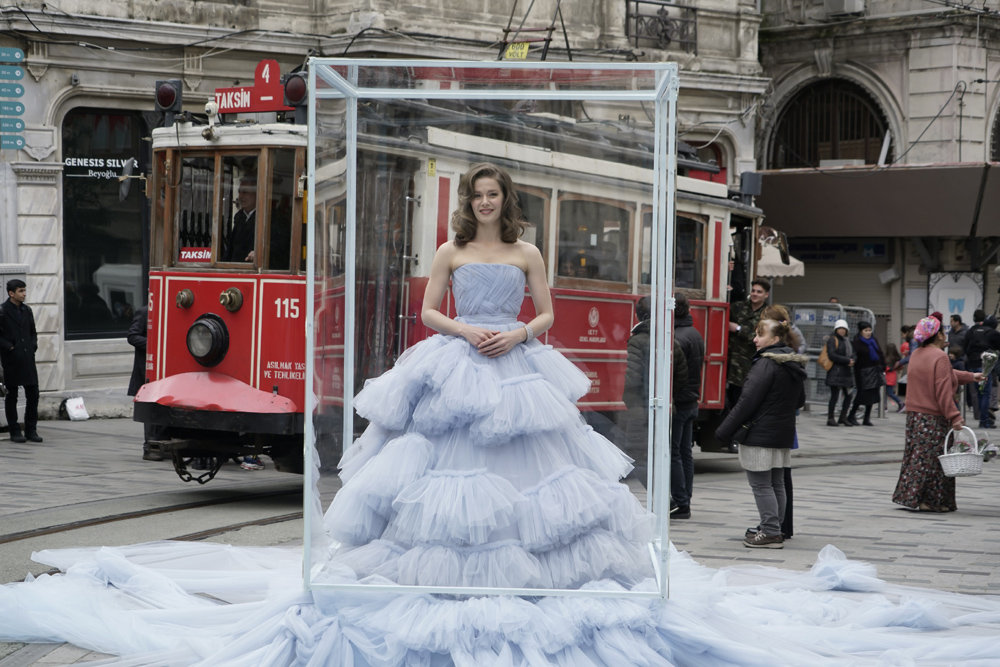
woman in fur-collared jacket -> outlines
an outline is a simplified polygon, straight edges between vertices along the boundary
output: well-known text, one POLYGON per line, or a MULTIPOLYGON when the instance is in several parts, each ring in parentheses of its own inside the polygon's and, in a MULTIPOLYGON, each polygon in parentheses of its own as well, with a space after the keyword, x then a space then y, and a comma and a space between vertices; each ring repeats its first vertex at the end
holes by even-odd
POLYGON ((795 413, 805 402, 804 382, 807 376, 803 365, 807 357, 797 354, 783 342, 788 336, 788 325, 772 320, 762 320, 757 327, 754 343, 758 348, 740 398, 716 432, 717 439, 724 443, 738 441, 741 466, 746 470, 760 516, 760 529, 754 534, 746 534, 744 545, 751 548, 784 548, 781 527, 785 506, 783 468, 790 466, 790 452, 795 436, 795 413))

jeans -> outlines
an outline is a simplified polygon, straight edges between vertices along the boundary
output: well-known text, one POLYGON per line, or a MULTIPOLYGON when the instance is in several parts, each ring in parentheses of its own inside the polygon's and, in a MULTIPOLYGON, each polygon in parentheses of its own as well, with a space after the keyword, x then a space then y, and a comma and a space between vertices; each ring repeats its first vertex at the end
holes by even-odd
POLYGON ((699 410, 697 402, 683 406, 675 406, 675 413, 672 417, 670 495, 678 507, 689 507, 692 495, 694 470, 693 457, 693 425, 699 410))
MULTIPOLYGON (((25 432, 30 433, 36 433, 38 417, 39 385, 34 385, 24 386, 26 401, 26 405, 24 418, 25 432)), ((11 434, 21 433, 18 423, 17 404, 19 392, 17 386, 8 386, 8 393, 5 399, 5 413, 11 434)))
POLYGON ((760 529, 766 536, 777 536, 782 534, 781 525, 784 519, 786 500, 784 484, 784 468, 774 468, 770 470, 758 472, 746 471, 747 477, 753 492, 760 518, 760 529))
POLYGON ((895 392, 895 386, 886 385, 886 394, 887 398, 895 402, 898 406, 902 408, 903 402, 895 392))

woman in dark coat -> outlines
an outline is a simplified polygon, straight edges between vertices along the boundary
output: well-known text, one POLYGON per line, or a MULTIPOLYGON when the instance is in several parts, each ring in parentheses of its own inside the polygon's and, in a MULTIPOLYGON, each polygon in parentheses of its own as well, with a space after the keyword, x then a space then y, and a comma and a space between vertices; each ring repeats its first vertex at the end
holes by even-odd
POLYGON ((789 335, 788 325, 771 320, 761 320, 757 327, 754 342, 758 349, 739 400, 716 431, 716 438, 723 444, 738 440, 741 466, 746 470, 760 516, 760 529, 754 533, 747 531, 743 545, 752 548, 783 548, 781 525, 784 516, 785 498, 783 469, 790 466, 790 452, 795 436, 795 412, 805 404, 804 383, 807 375, 803 365, 807 357, 797 354, 783 342, 789 335))
POLYGON ((852 369, 855 363, 856 357, 853 346, 848 339, 848 326, 846 320, 840 319, 834 323, 834 335, 830 336, 825 343, 828 358, 832 361, 833 365, 827 372, 825 383, 830 389, 831 396, 828 407, 828 426, 835 426, 839 425, 854 426, 847 420, 851 403, 851 391, 854 385, 854 379, 852 369), (843 401, 839 421, 835 418, 837 402, 842 391, 843 401))
POLYGON ((879 389, 885 384, 884 371, 886 364, 885 356, 877 340, 873 335, 872 328, 869 323, 862 321, 858 323, 858 334, 852 342, 857 359, 854 368, 855 382, 858 389, 848 422, 852 425, 857 426, 856 412, 860 406, 865 406, 864 418, 862 423, 867 426, 873 426, 870 418, 873 406, 881 399, 879 389))

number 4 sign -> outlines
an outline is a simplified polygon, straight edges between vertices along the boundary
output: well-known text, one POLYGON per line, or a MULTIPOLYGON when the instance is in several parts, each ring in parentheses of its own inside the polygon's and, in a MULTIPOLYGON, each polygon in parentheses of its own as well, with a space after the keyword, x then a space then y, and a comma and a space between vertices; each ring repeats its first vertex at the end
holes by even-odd
POLYGON ((276 60, 266 59, 259 62, 255 71, 255 85, 232 88, 216 88, 215 93, 215 101, 219 105, 219 114, 289 111, 294 109, 284 105, 284 89, 281 83, 280 65, 276 60))

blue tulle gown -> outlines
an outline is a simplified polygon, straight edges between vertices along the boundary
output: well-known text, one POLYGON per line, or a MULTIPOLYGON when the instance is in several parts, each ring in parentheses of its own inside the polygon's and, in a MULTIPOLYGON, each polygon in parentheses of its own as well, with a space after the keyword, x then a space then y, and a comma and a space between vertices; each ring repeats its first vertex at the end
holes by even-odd
MULTIPOLYGON (((161 542, 127 547, 42 551, 33 557, 66 573, 0 587, 0 640, 67 642, 118 656, 117 665, 420 667, 602 667, 689 665, 1000 665, 1000 599, 890 585, 878 579, 872 565, 849 561, 831 545, 822 550, 809 573, 748 566, 718 570, 703 567, 671 548, 669 601, 594 597, 501 597, 302 591, 300 549, 234 547, 208 543, 161 542)), ((320 582, 521 587, 564 587, 606 591, 655 590, 647 548, 654 520, 618 480, 631 469, 628 459, 584 424, 573 402, 589 389, 586 377, 553 349, 534 340, 495 360, 480 356, 463 338, 435 336, 409 350, 390 372, 366 384, 355 405, 372 424, 343 456, 343 486, 324 518, 331 546, 312 574, 320 582)), ((460 318, 494 330, 513 330, 524 293, 524 274, 514 266, 472 263, 455 269, 452 284, 460 318)))

